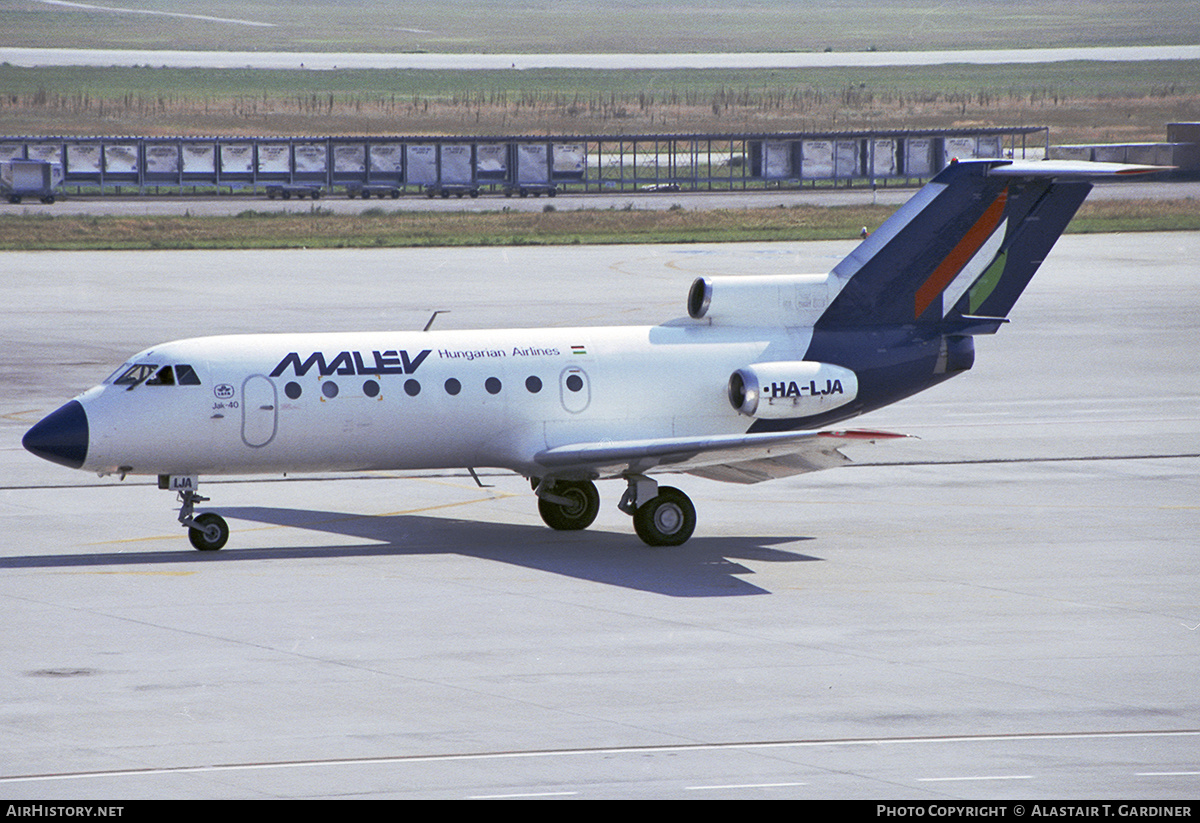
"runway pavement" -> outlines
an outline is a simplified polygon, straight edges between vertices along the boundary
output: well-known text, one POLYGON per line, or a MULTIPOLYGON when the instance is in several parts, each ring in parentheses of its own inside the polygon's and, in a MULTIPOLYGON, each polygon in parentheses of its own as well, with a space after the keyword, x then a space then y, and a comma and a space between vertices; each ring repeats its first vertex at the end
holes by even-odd
POLYGON ((6 628, 0 646, 0 794, 7 798, 451 798, 484 797, 665 798, 1195 798, 1200 709, 1196 686, 1200 632, 1196 548, 1200 540, 1200 374, 1195 367, 1200 233, 1068 236, 1057 246, 1001 331, 978 341, 975 370, 859 422, 921 438, 856 450, 858 465, 749 487, 677 477, 699 509, 697 535, 680 549, 648 550, 615 506, 622 484, 601 483, 601 517, 584 533, 547 530, 522 478, 487 472, 481 489, 464 472, 210 480, 201 487, 234 528, 229 547, 214 555, 190 550, 170 495, 142 479, 97 478, 36 460, 18 444, 27 426, 149 344, 193 335, 251 331, 418 328, 439 308, 437 328, 650 323, 682 315, 687 288, 696 274, 826 272, 853 243, 259 252, 4 253, 0 419, 0 596, 6 628))

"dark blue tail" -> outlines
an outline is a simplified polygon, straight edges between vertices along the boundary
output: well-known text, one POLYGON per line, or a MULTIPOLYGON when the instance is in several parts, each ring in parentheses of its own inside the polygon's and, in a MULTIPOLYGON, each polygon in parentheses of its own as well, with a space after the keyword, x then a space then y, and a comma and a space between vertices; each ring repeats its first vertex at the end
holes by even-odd
POLYGON ((994 330, 1006 316, 1092 187, 1077 177, 1114 172, 1052 163, 1014 164, 1007 160, 957 162, 948 166, 832 271, 844 283, 839 293, 815 325, 819 329, 871 326, 926 326, 952 333, 968 334, 994 330))

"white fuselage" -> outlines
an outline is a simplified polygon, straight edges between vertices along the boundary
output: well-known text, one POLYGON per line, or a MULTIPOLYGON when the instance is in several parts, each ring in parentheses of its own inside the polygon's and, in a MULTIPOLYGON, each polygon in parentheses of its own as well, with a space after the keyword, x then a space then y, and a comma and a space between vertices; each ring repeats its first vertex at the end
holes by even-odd
POLYGON ((500 467, 531 475, 538 471, 532 457, 544 449, 584 442, 743 433, 753 421, 731 407, 726 391, 731 372, 756 361, 802 359, 811 337, 811 329, 720 327, 692 320, 651 327, 321 334, 244 335, 189 339, 156 346, 130 359, 132 364, 192 366, 199 385, 102 384, 79 396, 91 428, 85 471, 183 475, 345 471, 456 467, 500 467))

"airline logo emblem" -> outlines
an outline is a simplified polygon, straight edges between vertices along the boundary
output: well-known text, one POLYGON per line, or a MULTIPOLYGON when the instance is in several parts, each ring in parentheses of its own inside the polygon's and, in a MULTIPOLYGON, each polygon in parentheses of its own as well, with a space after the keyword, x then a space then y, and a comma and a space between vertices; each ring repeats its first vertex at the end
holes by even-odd
POLYGON ((291 366, 296 376, 303 376, 315 366, 319 375, 326 376, 335 374, 350 375, 413 374, 430 354, 432 350, 423 350, 414 357, 404 350, 371 351, 370 357, 364 357, 363 353, 344 351, 330 357, 321 352, 314 352, 303 358, 296 352, 289 352, 270 373, 270 377, 279 377, 291 366))

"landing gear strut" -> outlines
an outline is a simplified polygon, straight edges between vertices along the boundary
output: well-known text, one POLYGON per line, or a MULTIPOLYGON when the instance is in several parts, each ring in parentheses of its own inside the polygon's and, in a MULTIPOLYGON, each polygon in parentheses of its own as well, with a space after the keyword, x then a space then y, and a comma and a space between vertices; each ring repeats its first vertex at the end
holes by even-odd
POLYGON ((207 502, 209 498, 201 496, 195 490, 193 481, 193 488, 186 488, 178 490, 178 497, 181 507, 178 519, 180 523, 188 529, 189 540, 193 547, 201 551, 216 551, 224 547, 230 535, 230 530, 225 520, 215 513, 207 512, 193 517, 195 503, 207 502))

